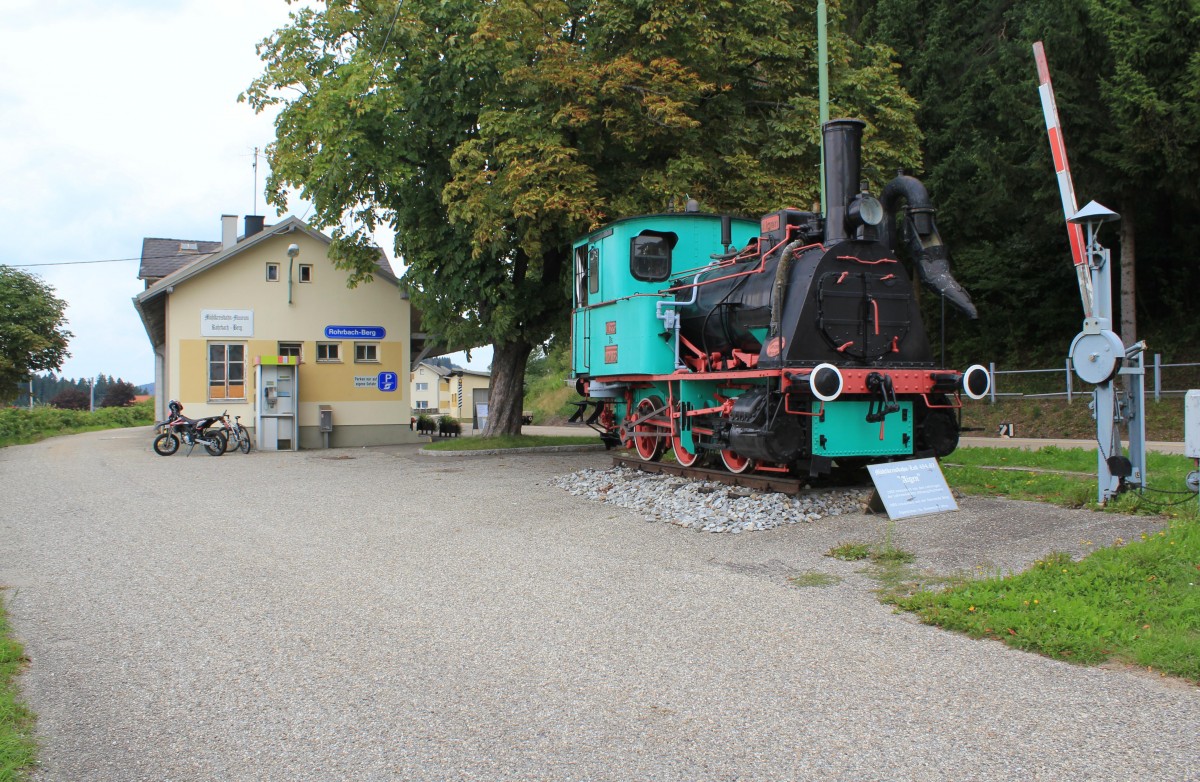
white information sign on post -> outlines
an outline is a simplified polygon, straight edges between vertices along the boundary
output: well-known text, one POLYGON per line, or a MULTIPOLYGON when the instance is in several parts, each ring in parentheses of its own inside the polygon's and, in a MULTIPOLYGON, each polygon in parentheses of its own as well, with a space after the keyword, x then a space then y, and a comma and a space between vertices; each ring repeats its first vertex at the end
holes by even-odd
POLYGON ((878 495, 891 520, 959 510, 935 458, 925 458, 906 461, 867 465, 878 495))

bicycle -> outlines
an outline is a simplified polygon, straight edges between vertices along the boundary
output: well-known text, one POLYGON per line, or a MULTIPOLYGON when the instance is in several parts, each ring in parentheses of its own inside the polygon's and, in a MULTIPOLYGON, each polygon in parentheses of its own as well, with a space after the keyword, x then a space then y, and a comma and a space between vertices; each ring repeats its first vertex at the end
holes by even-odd
POLYGON ((251 439, 246 428, 240 422, 240 416, 234 416, 234 422, 230 423, 228 412, 227 410, 221 417, 227 433, 229 448, 234 449, 240 449, 243 454, 249 454, 252 446, 251 439))

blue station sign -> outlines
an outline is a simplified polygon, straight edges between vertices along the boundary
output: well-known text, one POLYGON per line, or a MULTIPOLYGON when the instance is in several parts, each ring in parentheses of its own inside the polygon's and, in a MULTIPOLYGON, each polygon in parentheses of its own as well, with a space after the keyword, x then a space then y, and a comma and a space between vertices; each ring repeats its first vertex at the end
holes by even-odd
POLYGON ((383 340, 386 334, 383 326, 360 326, 338 325, 325 326, 324 333, 326 339, 350 339, 383 340))
POLYGON ((378 373, 377 380, 377 389, 384 392, 393 392, 397 390, 399 383, 398 373, 388 371, 378 373))

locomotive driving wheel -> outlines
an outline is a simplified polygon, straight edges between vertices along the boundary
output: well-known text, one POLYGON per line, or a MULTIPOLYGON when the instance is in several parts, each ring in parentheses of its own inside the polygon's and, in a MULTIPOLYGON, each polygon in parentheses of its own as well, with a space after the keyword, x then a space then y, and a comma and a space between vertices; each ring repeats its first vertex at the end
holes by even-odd
POLYGON ((690 429, 686 431, 681 430, 684 421, 677 404, 673 412, 681 417, 673 418, 672 433, 672 449, 677 462, 681 467, 692 467, 700 461, 702 454, 697 444, 697 439, 690 429), (688 438, 696 452, 689 452, 685 446, 684 438, 688 438))
POLYGON ((652 396, 644 399, 637 406, 635 416, 636 423, 633 427, 632 437, 634 449, 643 461, 659 461, 666 447, 666 437, 670 430, 663 417, 664 405, 660 397, 652 396))
POLYGON ((753 471, 755 464, 753 460, 742 456, 731 450, 721 450, 721 456, 722 462, 731 473, 740 474, 753 471))

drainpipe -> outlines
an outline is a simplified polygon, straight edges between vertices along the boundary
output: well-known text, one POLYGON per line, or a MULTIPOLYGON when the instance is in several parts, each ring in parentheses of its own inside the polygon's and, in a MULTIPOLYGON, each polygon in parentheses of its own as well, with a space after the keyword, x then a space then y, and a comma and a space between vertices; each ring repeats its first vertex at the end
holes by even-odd
POLYGON ((287 253, 289 260, 288 287, 288 304, 292 305, 292 289, 293 269, 294 259, 298 256, 300 249, 298 244, 291 244, 288 248, 287 253))

